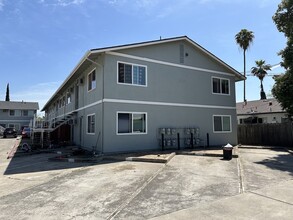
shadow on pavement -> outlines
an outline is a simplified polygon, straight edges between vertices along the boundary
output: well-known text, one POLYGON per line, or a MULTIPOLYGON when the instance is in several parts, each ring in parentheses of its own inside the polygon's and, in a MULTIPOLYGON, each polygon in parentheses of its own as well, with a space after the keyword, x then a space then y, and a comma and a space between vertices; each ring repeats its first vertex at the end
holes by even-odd
POLYGON ((273 148, 269 149, 276 153, 277 154, 273 156, 258 162, 254 162, 257 164, 260 164, 266 166, 271 169, 291 173, 289 174, 293 176, 293 155, 287 151, 283 149, 277 148, 276 149, 273 148))
POLYGON ((26 173, 38 172, 68 169, 76 168, 87 167, 100 164, 112 163, 114 162, 121 161, 119 158, 115 160, 115 158, 108 158, 102 160, 98 157, 94 157, 91 155, 74 155, 74 150, 72 149, 77 147, 67 147, 51 150, 35 151, 26 153, 22 152, 18 149, 16 154, 9 159, 10 161, 6 169, 3 174, 8 175, 26 173), (62 158, 70 157, 76 160, 71 162, 71 161, 59 159, 54 159, 59 157, 62 158), (63 153, 61 154, 56 154, 57 150, 63 153))

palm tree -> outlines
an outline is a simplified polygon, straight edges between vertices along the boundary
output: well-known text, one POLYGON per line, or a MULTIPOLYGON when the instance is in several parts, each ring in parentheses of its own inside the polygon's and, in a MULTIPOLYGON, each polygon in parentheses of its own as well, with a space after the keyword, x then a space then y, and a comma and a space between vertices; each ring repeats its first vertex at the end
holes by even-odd
POLYGON ((264 60, 258 60, 260 61, 255 61, 256 67, 252 67, 251 69, 251 73, 255 76, 258 77, 261 83, 260 88, 261 88, 260 97, 261 100, 266 99, 266 95, 263 88, 263 80, 266 75, 268 70, 271 70, 271 65, 267 64, 266 65, 264 60))
MULTIPOLYGON (((240 32, 235 35, 235 39, 237 44, 243 49, 244 61, 244 77, 246 77, 246 51, 249 47, 252 42, 253 42, 254 36, 253 32, 246 29, 242 29, 240 32)), ((246 102, 246 78, 244 81, 244 102, 246 102)))

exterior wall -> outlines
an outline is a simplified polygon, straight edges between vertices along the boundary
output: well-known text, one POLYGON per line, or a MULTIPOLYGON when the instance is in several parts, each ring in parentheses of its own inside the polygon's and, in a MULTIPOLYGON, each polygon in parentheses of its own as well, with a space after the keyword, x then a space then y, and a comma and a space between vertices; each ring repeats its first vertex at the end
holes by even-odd
POLYGON ((56 108, 57 99, 53 100, 50 106, 46 110, 46 115, 49 122, 57 121, 63 118, 67 115, 73 112, 76 112, 72 119, 73 123, 71 125, 72 142, 85 148, 92 151, 94 145, 96 147, 95 150, 100 151, 102 147, 102 107, 101 102, 103 91, 103 70, 101 67, 94 64, 91 64, 80 73, 79 76, 70 81, 62 90, 59 96, 58 95, 59 99, 66 95, 66 92, 72 88, 71 97, 71 102, 65 105, 60 108, 56 108), (95 134, 87 134, 87 116, 95 113, 95 134), (88 91, 88 75, 94 70, 96 70, 96 88, 88 91))
MULTIPOLYGON (((105 56, 105 90, 104 117, 105 121, 104 126, 104 152, 126 151, 129 150, 160 149, 157 138, 157 129, 163 127, 199 127, 201 132, 201 139, 206 140, 206 134, 209 133, 210 137, 210 145, 236 144, 237 140, 235 97, 235 83, 234 76, 227 74, 221 74, 209 71, 203 71, 187 68, 182 68, 182 66, 173 66, 152 62, 138 58, 110 55, 105 56), (147 134, 116 135, 117 117, 117 111, 136 112, 147 112, 147 134), (118 62, 123 62, 147 66, 147 86, 140 86, 121 84, 117 84, 118 62), (231 115, 232 132, 226 133, 213 133, 213 115, 231 115), (218 77, 228 79, 230 83, 230 95, 213 94, 212 89, 212 77, 218 77), (186 105, 190 105, 193 107, 180 107, 181 104, 186 105), (135 100, 135 104, 130 102, 135 100)), ((163 59, 169 62, 174 62, 179 64, 179 44, 175 43, 170 45, 160 45, 156 47, 123 51, 120 53, 127 54, 138 55, 142 57, 149 57, 163 59)), ((228 71, 218 64, 194 49, 185 45, 189 53, 188 57, 196 61, 195 64, 190 61, 184 61, 190 65, 204 67, 210 70, 211 67, 218 71, 228 71)))
POLYGON ((90 151, 94 149, 97 151, 101 152, 102 150, 102 106, 103 105, 99 104, 92 107, 87 108, 81 111, 79 111, 76 120, 76 124, 73 125, 73 135, 74 133, 73 139, 74 143, 90 151), (95 133, 93 134, 88 134, 87 131, 88 122, 87 121, 87 117, 88 115, 92 115, 94 114, 95 116, 95 133))
MULTIPOLYGON (((200 71, 165 65, 122 57, 107 55, 105 62, 105 88, 105 98, 124 99, 147 101, 169 102, 184 103, 207 105, 224 106, 235 107, 235 83, 234 76, 200 71), (143 65, 147 66, 147 87, 136 86, 120 84, 117 84, 117 62, 119 61, 143 65), (230 81, 230 95, 222 95, 212 94, 212 77, 214 76, 229 79, 230 81)), ((172 55, 172 50, 167 53, 172 55)), ((207 57, 205 63, 209 62, 207 57)), ((177 55, 178 50, 174 51, 177 55)), ((165 53, 161 56, 164 57, 165 53)), ((207 63, 207 69, 209 66, 207 63)), ((192 56, 190 51, 190 56, 192 56)))
MULTIPOLYGON (((235 133, 237 130, 236 117, 235 110, 223 110, 202 108, 184 107, 175 107, 165 106, 147 105, 127 104, 105 103, 105 118, 104 131, 105 135, 104 140, 104 152, 107 153, 113 152, 134 151, 153 149, 161 149, 158 139, 158 128, 177 128, 200 127, 200 138, 206 142, 206 134, 209 133, 210 141, 210 145, 225 145, 229 143, 234 145, 237 144, 237 137, 235 133), (146 134, 117 134, 117 111, 140 112, 147 112, 147 130, 146 134), (232 132, 224 133, 213 133, 213 115, 220 115, 231 115, 232 132)), ((183 143, 181 141, 181 147, 183 147, 183 143)))
POLYGON ((225 67, 209 57, 207 59, 207 55, 201 51, 185 41, 177 41, 172 43, 158 44, 150 46, 133 48, 125 50, 117 51, 126 54, 138 56, 143 57, 179 64, 201 68, 206 68, 217 71, 230 72, 225 67), (181 54, 183 54, 183 58, 182 60, 181 54), (183 47, 183 52, 182 49, 182 45, 183 47))

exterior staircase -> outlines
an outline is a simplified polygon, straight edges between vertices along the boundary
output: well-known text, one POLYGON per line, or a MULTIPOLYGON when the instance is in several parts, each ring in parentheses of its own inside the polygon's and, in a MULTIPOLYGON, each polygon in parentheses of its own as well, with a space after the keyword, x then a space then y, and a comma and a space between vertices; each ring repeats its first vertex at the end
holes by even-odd
POLYGON ((33 126, 32 137, 31 135, 32 140, 32 144, 35 146, 43 148, 45 147, 49 147, 51 143, 50 137, 50 133, 54 131, 63 125, 67 123, 73 123, 75 119, 76 112, 75 111, 61 117, 57 117, 53 119, 53 120, 49 122, 44 120, 34 120, 33 126))

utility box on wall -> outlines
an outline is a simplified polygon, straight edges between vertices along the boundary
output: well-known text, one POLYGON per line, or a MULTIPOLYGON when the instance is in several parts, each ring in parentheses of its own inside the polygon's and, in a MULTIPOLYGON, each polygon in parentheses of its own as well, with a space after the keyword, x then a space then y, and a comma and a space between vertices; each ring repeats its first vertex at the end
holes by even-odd
POLYGON ((200 146, 203 142, 200 138, 200 130, 198 127, 184 128, 172 128, 168 127, 170 128, 159 128, 157 133, 157 137, 159 144, 162 148, 163 150, 167 148, 168 149, 176 147, 179 149, 182 148, 191 148, 196 146, 200 146))

